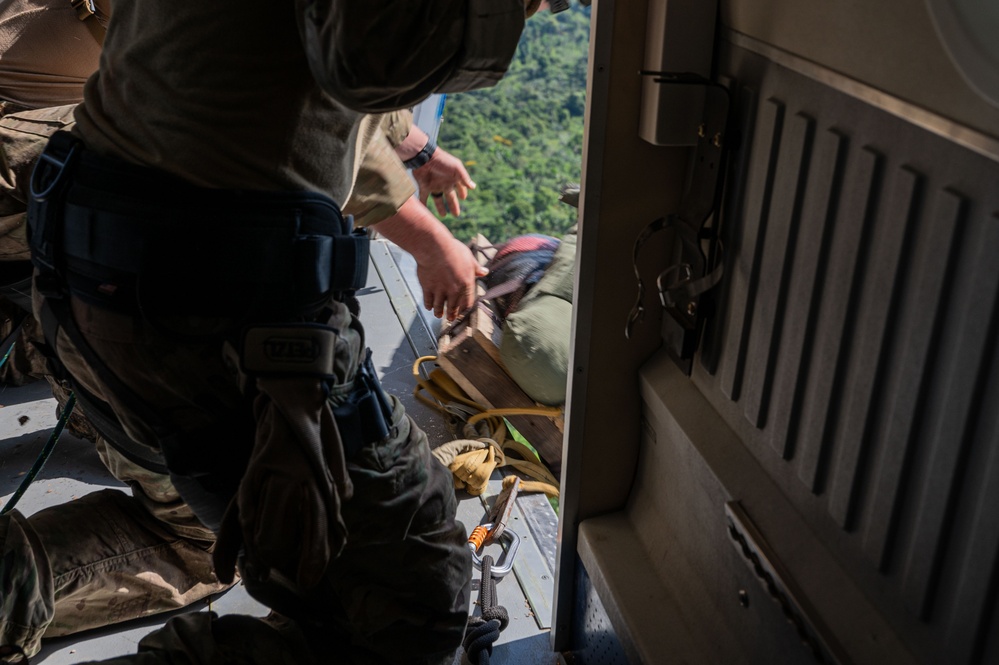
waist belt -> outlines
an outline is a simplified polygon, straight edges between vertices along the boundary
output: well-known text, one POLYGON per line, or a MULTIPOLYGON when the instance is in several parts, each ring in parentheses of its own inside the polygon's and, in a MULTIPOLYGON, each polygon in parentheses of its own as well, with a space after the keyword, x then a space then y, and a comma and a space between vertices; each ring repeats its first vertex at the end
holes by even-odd
POLYGON ((41 274, 40 288, 50 288, 49 277, 55 276, 76 296, 100 306, 147 313, 225 317, 293 315, 322 304, 331 296, 361 288, 367 277, 369 240, 364 230, 352 230, 352 218, 344 218, 335 202, 323 195, 300 192, 264 192, 198 187, 170 175, 89 152, 70 134, 58 131, 51 139, 31 179, 32 199, 29 209, 29 236, 34 264, 41 274))
MULTIPOLYGON (((51 360, 60 328, 110 391, 151 428, 161 444, 163 457, 131 441, 109 411, 106 423, 96 397, 87 412, 102 421, 100 430, 112 446, 143 467, 160 473, 168 466, 174 483, 207 525, 219 520, 238 479, 238 475, 217 481, 212 475, 218 468, 241 470, 231 451, 216 442, 252 439, 252 432, 215 431, 185 432, 183 442, 155 409, 130 390, 89 346, 72 318, 67 293, 106 307, 179 315, 201 313, 216 317, 252 317, 299 320, 332 296, 361 287, 366 282, 368 239, 364 233, 354 231, 331 199, 315 194, 250 192, 201 188, 158 172, 86 152, 80 142, 65 132, 56 132, 45 149, 32 176, 28 220, 32 260, 38 272, 34 283, 44 297, 40 315, 51 360)), ((387 436, 392 408, 380 387, 368 356, 344 401, 333 414, 350 440, 347 454, 387 436)), ((275 354, 285 362, 251 367, 261 373, 286 372, 324 377, 332 370, 320 370, 315 362, 303 368, 301 339, 290 350, 275 354)), ((289 342, 289 333, 282 333, 276 342, 289 342)))

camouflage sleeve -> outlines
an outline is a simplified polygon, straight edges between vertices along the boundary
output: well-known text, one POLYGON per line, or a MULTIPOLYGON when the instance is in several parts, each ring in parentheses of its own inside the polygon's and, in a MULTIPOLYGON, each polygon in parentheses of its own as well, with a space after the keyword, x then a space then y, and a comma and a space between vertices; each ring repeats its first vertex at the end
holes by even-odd
POLYGON ((403 142, 410 132, 413 122, 413 113, 409 110, 402 110, 382 114, 381 128, 393 149, 397 147, 403 142))
POLYGON ((352 191, 344 205, 343 212, 354 216, 356 226, 366 226, 379 222, 395 214, 407 200, 415 194, 415 185, 383 131, 379 129, 363 154, 352 191))
POLYGON ((378 113, 410 107, 435 92, 457 92, 495 85, 506 71, 517 47, 526 17, 524 0, 367 0, 363 2, 348 0, 296 0, 299 26, 310 68, 318 84, 337 101, 350 109, 366 113, 378 113))

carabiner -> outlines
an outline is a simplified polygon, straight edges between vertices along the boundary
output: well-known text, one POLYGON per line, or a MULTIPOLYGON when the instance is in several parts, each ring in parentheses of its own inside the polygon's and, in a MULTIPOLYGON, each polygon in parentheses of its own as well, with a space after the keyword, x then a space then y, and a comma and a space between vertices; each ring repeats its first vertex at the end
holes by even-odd
MULTIPOLYGON (((497 540, 502 544, 506 539, 507 545, 500 557, 491 567, 491 574, 493 578, 500 579, 512 571, 514 559, 520 544, 520 537, 510 529, 505 529, 497 540)), ((477 570, 481 570, 482 559, 479 555, 480 539, 472 540, 476 535, 476 531, 484 527, 487 532, 493 525, 481 525, 475 529, 467 544, 472 554, 473 564, 477 570)))

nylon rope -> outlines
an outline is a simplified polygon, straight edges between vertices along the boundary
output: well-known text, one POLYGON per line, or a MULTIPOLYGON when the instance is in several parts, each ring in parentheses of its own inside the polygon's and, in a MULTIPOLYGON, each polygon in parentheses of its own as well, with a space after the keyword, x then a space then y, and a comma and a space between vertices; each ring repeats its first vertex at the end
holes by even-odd
POLYGON ((468 626, 462 645, 470 662, 474 665, 489 665, 493 647, 501 632, 509 623, 509 615, 505 607, 497 604, 496 581, 491 575, 492 557, 486 554, 481 561, 481 578, 478 603, 482 615, 469 617, 468 626))
POLYGON ((44 466, 51 454, 64 428, 67 423, 76 403, 76 397, 74 393, 70 393, 69 397, 57 423, 48 440, 36 459, 33 465, 15 492, 0 511, 0 515, 6 514, 13 509, 44 466))

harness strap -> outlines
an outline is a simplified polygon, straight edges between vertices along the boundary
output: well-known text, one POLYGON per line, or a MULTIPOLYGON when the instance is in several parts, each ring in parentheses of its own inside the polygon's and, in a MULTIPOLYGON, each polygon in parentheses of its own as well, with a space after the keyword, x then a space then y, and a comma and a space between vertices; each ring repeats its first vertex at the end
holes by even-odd
POLYGON ((88 420, 109 445, 132 462, 148 470, 168 476, 169 471, 162 453, 135 441, 127 434, 114 414, 106 404, 85 390, 80 384, 68 377, 74 388, 74 393, 88 420))
POLYGON ((151 318, 187 315, 244 320, 299 320, 304 312, 315 311, 332 296, 342 300, 345 294, 363 287, 367 278, 369 239, 364 229, 352 229, 352 218, 344 218, 335 202, 319 193, 286 191, 270 192, 204 188, 155 170, 95 154, 66 132, 55 132, 31 178, 32 197, 29 230, 35 266, 56 272, 74 295, 93 304, 151 318), (73 178, 59 178, 66 170, 73 170, 73 178), (46 208, 58 199, 52 214, 46 208))
POLYGON ((0 516, 13 510, 30 485, 41 471, 51 454, 74 408, 76 401, 75 395, 70 394, 56 425, 41 452, 15 492, 6 504, 0 511, 0 516))
POLYGON ((0 368, 4 365, 12 351, 27 315, 27 311, 19 311, 15 317, 11 319, 11 330, 0 344, 0 368))
POLYGON ((70 0, 70 4, 77 12, 78 19, 84 23, 99 46, 103 46, 109 17, 98 10, 93 0, 70 0))
MULTIPOLYGON (((321 195, 204 190, 151 170, 92 155, 70 134, 58 131, 51 139, 32 177, 29 210, 29 238, 36 270, 35 287, 43 297, 40 316, 45 338, 53 348, 60 328, 109 392, 152 430, 163 456, 131 440, 101 400, 81 391, 108 442, 128 458, 158 473, 168 470, 174 485, 203 523, 218 533, 227 506, 236 492, 254 446, 253 387, 244 381, 245 411, 234 420, 194 431, 179 431, 112 371, 87 341, 75 321, 70 304, 71 294, 104 307, 120 306, 149 320, 147 306, 157 309, 158 286, 177 292, 160 309, 170 314, 184 314, 183 300, 220 282, 250 283, 250 300, 261 301, 261 293, 276 298, 262 309, 271 320, 287 315, 296 321, 313 315, 304 302, 326 300, 340 290, 353 290, 366 281, 368 236, 353 234, 335 203, 321 195), (190 256, 204 264, 188 266, 190 290, 157 279, 172 273, 156 257, 190 256), (198 243, 178 242, 175 254, 159 245, 171 233, 198 232, 198 243), (204 281, 204 266, 214 267, 218 280, 204 281), (296 297, 280 299, 286 292, 289 288, 296 297), (281 278, 293 275, 293 284, 281 278)), ((333 376, 332 328, 315 324, 267 324, 246 332, 258 347, 248 376, 275 374, 333 376), (300 361, 310 359, 327 365, 310 372, 300 361), (309 339, 289 331, 308 328, 309 339), (275 345, 272 333, 284 338, 275 345)), ((388 437, 393 407, 379 385, 369 352, 350 387, 333 414, 349 457, 361 447, 388 437)), ((225 302, 235 298, 224 288, 217 288, 200 302, 213 316, 227 317, 225 302)), ((212 334, 212 339, 223 339, 229 331, 212 334)))

